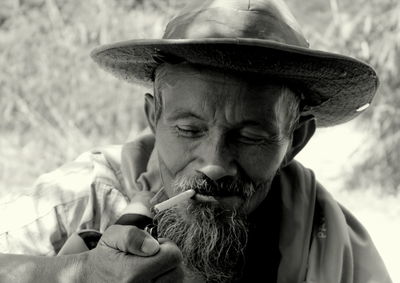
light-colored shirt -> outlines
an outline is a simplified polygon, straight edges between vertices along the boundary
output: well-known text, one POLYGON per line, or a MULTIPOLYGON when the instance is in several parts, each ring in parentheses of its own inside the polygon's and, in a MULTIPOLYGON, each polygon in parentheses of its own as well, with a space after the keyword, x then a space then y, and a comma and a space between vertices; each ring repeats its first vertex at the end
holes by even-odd
POLYGON ((5 253, 40 255, 55 255, 69 236, 80 229, 95 229, 102 232, 109 226, 115 222, 129 201, 127 196, 122 189, 123 185, 120 168, 111 161, 113 156, 117 157, 121 150, 121 146, 110 146, 99 150, 95 150, 83 154, 74 161, 61 167, 50 173, 42 175, 30 190, 26 190, 17 195, 11 195, 0 201, 0 252, 5 253))

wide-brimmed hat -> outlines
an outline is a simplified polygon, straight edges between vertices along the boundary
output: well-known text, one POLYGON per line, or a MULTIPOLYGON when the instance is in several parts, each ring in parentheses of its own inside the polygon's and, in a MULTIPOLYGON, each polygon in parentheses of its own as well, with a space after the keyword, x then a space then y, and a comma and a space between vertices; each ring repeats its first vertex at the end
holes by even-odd
POLYGON ((164 62, 186 62, 235 71, 263 74, 297 85, 302 91, 303 114, 311 114, 315 116, 318 126, 331 126, 348 121, 356 116, 370 104, 378 87, 378 78, 373 68, 361 61, 342 55, 310 49, 297 23, 284 2, 277 0, 194 0, 169 22, 162 39, 130 40, 101 46, 93 50, 91 56, 102 68, 120 78, 131 82, 152 83, 155 69, 164 62))

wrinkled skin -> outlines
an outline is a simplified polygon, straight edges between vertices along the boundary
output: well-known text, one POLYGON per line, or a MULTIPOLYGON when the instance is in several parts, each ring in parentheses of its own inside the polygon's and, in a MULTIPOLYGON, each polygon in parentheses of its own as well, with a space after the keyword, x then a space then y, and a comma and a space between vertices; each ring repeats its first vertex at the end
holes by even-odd
POLYGON ((168 282, 183 282, 182 254, 174 243, 165 239, 160 239, 159 243, 147 233, 134 226, 129 226, 113 225, 106 230, 96 248, 86 253, 83 266, 84 272, 84 277, 82 282, 149 282, 167 283, 168 282), (147 250, 142 249, 147 244, 147 250))
MULTIPOLYGON (((172 71, 167 71, 162 86, 162 94, 163 106, 161 115, 157 121, 154 112, 154 98, 147 95, 147 110, 149 121, 154 130, 156 138, 156 144, 164 186, 169 197, 177 194, 171 188, 171 184, 178 178, 182 176, 193 176, 199 172, 213 176, 239 178, 244 176, 252 181, 255 186, 263 183, 270 182, 290 150, 291 138, 285 131, 289 121, 286 105, 280 102, 281 86, 272 83, 239 78, 239 77, 209 70, 201 70, 186 66, 172 66, 172 71), (219 170, 216 174, 212 173, 219 170)), ((254 192, 252 197, 244 201, 233 198, 219 201, 225 206, 243 210, 250 214, 265 198, 268 192, 268 188, 254 192)))

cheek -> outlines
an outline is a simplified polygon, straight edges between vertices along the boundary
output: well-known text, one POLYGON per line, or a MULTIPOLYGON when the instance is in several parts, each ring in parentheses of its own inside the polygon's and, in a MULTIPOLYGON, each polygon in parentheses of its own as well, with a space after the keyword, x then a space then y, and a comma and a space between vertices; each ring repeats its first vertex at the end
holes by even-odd
POLYGON ((156 147, 158 154, 160 169, 161 176, 164 184, 164 187, 169 188, 171 183, 179 173, 183 171, 191 161, 193 158, 190 153, 192 152, 191 148, 186 144, 181 141, 177 136, 175 132, 168 127, 163 125, 160 122, 156 130, 156 147))
POLYGON ((260 147, 246 149, 248 150, 242 150, 239 158, 239 162, 242 168, 251 179, 256 183, 262 183, 271 179, 279 168, 284 158, 287 151, 288 146, 288 142, 286 141, 279 145, 268 145, 260 147))
POLYGON ((244 205, 244 210, 246 214, 249 214, 257 208, 266 197, 269 191, 273 179, 283 160, 288 148, 288 142, 284 142, 284 144, 271 146, 249 150, 243 155, 241 164, 246 173, 255 184, 258 185, 263 184, 262 186, 258 187, 250 199, 248 199, 244 205))
POLYGON ((179 147, 172 133, 166 128, 161 125, 157 127, 156 136, 156 147, 159 155, 160 161, 164 163, 164 164, 170 172, 171 174, 175 175, 179 171, 182 166, 182 152, 179 147))

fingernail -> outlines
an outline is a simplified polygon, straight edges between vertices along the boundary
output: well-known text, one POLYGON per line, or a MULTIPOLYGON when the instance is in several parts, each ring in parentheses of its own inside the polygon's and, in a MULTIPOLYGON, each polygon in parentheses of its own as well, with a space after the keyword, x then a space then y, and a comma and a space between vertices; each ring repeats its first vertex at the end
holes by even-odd
POLYGON ((146 237, 143 242, 141 248, 141 249, 143 253, 151 255, 156 253, 159 249, 159 244, 154 238, 150 237, 146 237))

